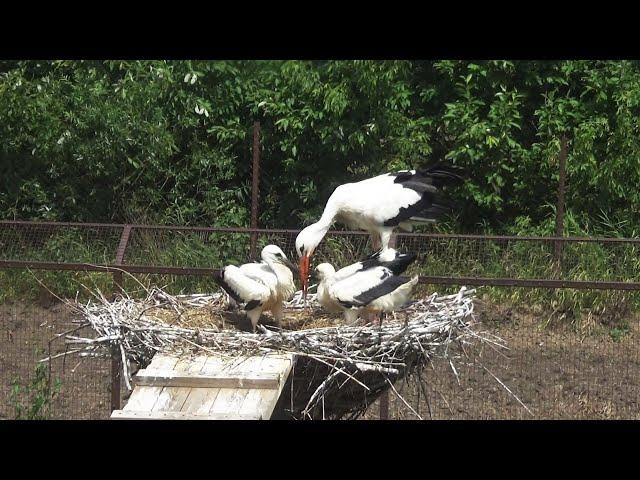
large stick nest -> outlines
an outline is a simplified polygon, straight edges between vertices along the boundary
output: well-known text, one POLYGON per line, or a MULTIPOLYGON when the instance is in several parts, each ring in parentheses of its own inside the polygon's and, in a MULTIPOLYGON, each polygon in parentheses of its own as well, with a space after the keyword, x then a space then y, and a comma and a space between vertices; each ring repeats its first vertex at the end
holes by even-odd
POLYGON ((173 296, 157 288, 147 291, 146 298, 134 299, 125 294, 111 301, 98 292, 93 300, 85 304, 74 304, 81 314, 82 323, 76 331, 65 334, 71 352, 84 356, 120 355, 126 386, 131 389, 131 361, 144 369, 156 352, 191 353, 213 353, 230 356, 257 355, 275 351, 295 353, 297 359, 291 381, 286 390, 292 393, 284 406, 293 418, 356 418, 383 392, 390 388, 396 393, 393 383, 427 364, 435 356, 448 356, 452 345, 474 339, 503 347, 499 340, 473 331, 473 298, 475 291, 463 287, 457 294, 442 296, 435 293, 414 303, 402 311, 365 325, 344 326, 341 317, 327 315, 315 301, 314 295, 309 295, 307 308, 303 307, 300 291, 286 306, 285 319, 280 326, 258 326, 259 333, 251 333, 238 329, 244 325, 229 311, 228 300, 225 294, 173 296), (83 326, 90 326, 96 335, 78 336, 83 326))

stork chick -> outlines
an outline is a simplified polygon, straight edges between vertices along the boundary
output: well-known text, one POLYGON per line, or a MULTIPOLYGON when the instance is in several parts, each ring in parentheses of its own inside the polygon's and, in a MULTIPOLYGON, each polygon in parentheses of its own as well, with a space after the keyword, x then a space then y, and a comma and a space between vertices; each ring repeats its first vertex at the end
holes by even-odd
POLYGON ((418 281, 418 275, 412 278, 394 275, 389 269, 383 266, 378 266, 358 271, 346 277, 341 278, 330 263, 322 263, 314 269, 320 280, 317 291, 317 299, 324 308, 333 313, 343 311, 345 320, 350 324, 354 323, 363 312, 393 312, 407 303, 414 288, 418 281))
POLYGON ((267 245, 261 252, 262 263, 246 263, 238 267, 231 265, 227 266, 214 276, 214 281, 234 300, 243 308, 251 322, 254 333, 262 311, 271 311, 275 321, 279 323, 283 317, 284 302, 289 300, 296 289, 293 279, 292 270, 296 269, 295 265, 289 261, 283 251, 275 245, 267 245))

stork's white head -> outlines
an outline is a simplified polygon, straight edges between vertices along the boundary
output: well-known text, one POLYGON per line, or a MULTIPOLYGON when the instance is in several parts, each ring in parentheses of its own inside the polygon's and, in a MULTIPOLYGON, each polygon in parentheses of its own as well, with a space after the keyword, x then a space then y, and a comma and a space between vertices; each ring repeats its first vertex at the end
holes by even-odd
POLYGON ((318 277, 321 282, 327 279, 335 274, 336 270, 331 264, 327 263, 321 263, 315 269, 316 274, 317 272, 318 277))
POLYGON ((296 239, 296 250, 300 259, 299 268, 300 278, 303 291, 303 296, 306 298, 309 276, 310 258, 313 254, 316 248, 322 240, 328 230, 329 226, 322 226, 317 223, 305 227, 298 235, 296 239))
POLYGON ((276 263, 280 263, 285 265, 293 270, 297 267, 288 259, 284 253, 278 246, 272 244, 266 246, 262 249, 261 256, 262 260, 269 264, 276 263))
POLYGON ((296 250, 300 259, 304 256, 311 256, 324 237, 328 229, 317 224, 311 224, 303 229, 296 238, 296 250))

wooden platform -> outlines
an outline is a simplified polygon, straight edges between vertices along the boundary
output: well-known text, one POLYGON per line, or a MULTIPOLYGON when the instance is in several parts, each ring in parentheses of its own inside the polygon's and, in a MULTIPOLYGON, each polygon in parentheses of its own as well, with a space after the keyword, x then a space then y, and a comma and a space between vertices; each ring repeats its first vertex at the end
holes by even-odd
POLYGON ((180 357, 156 354, 148 368, 138 371, 134 379, 136 385, 124 409, 112 411, 111 419, 118 419, 243 420, 270 419, 294 363, 294 355, 276 354, 231 359, 215 355, 180 357))

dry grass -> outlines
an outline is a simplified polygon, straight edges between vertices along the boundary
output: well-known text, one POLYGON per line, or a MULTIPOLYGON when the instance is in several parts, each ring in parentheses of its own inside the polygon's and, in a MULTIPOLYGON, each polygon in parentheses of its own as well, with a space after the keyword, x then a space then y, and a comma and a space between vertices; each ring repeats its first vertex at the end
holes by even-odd
MULTIPOLYGON (((219 331, 226 330, 241 330, 246 331, 249 327, 249 323, 244 313, 238 310, 233 310, 223 305, 214 305, 203 307, 189 307, 178 313, 174 310, 165 306, 152 307, 145 315, 167 325, 195 329, 211 329, 219 331)), ((344 317, 334 314, 330 314, 317 308, 301 309, 293 308, 285 308, 284 317, 278 324, 269 313, 263 314, 260 319, 260 324, 271 326, 276 326, 284 330, 295 331, 341 325, 344 317)))

